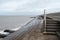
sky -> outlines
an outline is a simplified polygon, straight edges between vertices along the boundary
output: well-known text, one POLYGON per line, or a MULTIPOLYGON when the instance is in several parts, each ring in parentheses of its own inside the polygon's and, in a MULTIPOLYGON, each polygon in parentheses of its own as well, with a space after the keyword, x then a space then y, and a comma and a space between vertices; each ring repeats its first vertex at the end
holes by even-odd
POLYGON ((56 12, 60 12, 60 0, 0 0, 0 15, 40 15, 44 13, 44 8, 46 12, 46 14, 56 12))

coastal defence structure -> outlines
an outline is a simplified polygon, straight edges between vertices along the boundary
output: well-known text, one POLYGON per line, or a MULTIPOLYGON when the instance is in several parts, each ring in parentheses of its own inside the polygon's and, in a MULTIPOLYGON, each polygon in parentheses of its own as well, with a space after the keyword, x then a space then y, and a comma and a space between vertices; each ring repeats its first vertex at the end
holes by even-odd
POLYGON ((14 32, 10 34, 4 38, 2 39, 5 40, 59 40, 60 36, 60 13, 53 13, 49 14, 46 14, 46 20, 45 19, 44 21, 44 16, 42 15, 38 16, 35 18, 34 18, 29 22, 25 25, 20 28, 19 30, 14 32), (45 22, 45 20, 46 21, 46 25, 45 22))

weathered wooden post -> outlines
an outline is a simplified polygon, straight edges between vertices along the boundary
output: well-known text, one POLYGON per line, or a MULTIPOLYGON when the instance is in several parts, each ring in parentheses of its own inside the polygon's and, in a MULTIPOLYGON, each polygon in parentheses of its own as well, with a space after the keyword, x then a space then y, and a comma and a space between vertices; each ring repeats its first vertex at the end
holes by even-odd
POLYGON ((44 16, 43 27, 43 33, 46 33, 46 10, 44 8, 44 16))

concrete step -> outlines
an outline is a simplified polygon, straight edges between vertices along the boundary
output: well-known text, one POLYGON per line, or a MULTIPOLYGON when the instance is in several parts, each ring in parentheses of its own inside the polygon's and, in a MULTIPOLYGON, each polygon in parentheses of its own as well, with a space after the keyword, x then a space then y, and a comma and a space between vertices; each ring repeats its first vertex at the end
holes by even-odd
POLYGON ((46 22, 46 24, 59 24, 56 22, 46 22))
POLYGON ((55 24, 59 22, 48 21, 46 21, 47 25, 48 23, 52 24, 50 23, 55 24))
POLYGON ((51 20, 55 21, 56 20, 50 19, 45 19, 47 20, 51 20))
MULTIPOLYGON (((45 26, 60 26, 60 25, 53 25, 48 24, 48 25, 45 26)), ((44 25, 43 24, 43 26, 44 26, 44 25)))
POLYGON ((51 21, 58 22, 58 21, 50 19, 46 19, 46 21, 51 21))
POLYGON ((48 20, 47 18, 46 23, 57 23, 58 21, 53 20, 49 19, 48 20))
POLYGON ((44 31, 49 32, 57 32, 55 31, 59 32, 60 30, 59 28, 59 30, 57 29, 47 29, 44 31))
POLYGON ((44 35, 56 35, 56 32, 43 32, 44 35))
POLYGON ((56 26, 46 26, 47 29, 60 29, 60 27, 56 26))
POLYGON ((60 26, 60 24, 46 24, 47 27, 47 25, 50 26, 50 25, 54 26, 57 25, 55 26, 60 26))

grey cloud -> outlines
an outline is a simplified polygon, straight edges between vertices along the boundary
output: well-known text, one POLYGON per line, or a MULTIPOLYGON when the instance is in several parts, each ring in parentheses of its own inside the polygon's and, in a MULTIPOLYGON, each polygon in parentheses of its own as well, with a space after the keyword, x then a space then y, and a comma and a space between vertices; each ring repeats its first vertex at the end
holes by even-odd
MULTIPOLYGON (((0 7, 0 11, 1 9, 4 9, 2 10, 3 11, 5 10, 7 13, 9 9, 9 12, 32 12, 32 14, 34 14, 33 12, 37 12, 39 14, 39 11, 41 13, 43 12, 43 9, 46 9, 48 12, 52 12, 53 9, 53 13, 54 11, 59 11, 60 10, 59 8, 60 8, 59 4, 60 5, 60 0, 0 0, 1 3, 0 3, 1 5, 0 5, 1 7, 0 7), (5 5, 5 6, 1 4, 5 4, 7 2, 7 4, 9 4, 9 5, 5 5), (15 4, 14 1, 16 2, 15 4), (12 5, 14 5, 13 7, 12 5), (8 2, 10 2, 8 3, 8 2), (11 3, 11 2, 13 2, 11 3), (9 5, 11 5, 9 6, 9 5), (12 3, 13 3, 13 4, 12 3), (2 5, 2 6, 1 5, 2 5), (2 6, 3 6, 3 7, 2 6), (10 7, 11 6, 11 7, 10 7), (16 7, 15 7, 16 6, 16 7), (2 7, 2 8, 1 8, 2 7), (6 10, 5 9, 6 9, 6 10), (11 11, 12 10, 12 11, 11 11)), ((27 13, 25 13, 26 15, 27 13)), ((23 14, 24 14, 24 13, 23 14)))

